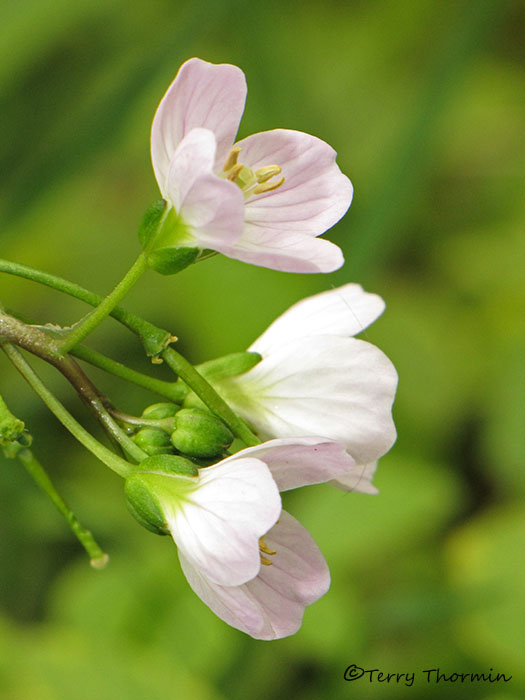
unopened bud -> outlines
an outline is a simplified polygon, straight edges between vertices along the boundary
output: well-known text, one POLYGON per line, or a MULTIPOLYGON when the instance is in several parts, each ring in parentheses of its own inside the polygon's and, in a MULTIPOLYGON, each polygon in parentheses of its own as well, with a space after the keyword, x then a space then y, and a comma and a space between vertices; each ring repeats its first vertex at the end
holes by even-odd
POLYGON ((169 454, 173 452, 169 434, 160 428, 141 428, 133 437, 134 442, 147 454, 150 455, 169 454))
POLYGON ((159 402, 161 403, 156 403, 149 406, 142 412, 142 417, 150 419, 162 419, 174 416, 180 408, 175 404, 167 402, 159 402))
POLYGON ((171 442, 176 449, 183 454, 199 458, 213 457, 220 454, 229 447, 233 440, 233 434, 219 419, 210 413, 197 408, 183 408, 175 415, 175 429, 171 436, 171 442))

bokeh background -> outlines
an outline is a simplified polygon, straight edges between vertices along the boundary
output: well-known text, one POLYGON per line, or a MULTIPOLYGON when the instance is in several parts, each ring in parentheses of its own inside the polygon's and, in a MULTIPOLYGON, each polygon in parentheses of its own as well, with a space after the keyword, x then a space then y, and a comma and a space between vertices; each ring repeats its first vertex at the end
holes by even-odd
MULTIPOLYGON (((305 130, 327 140, 339 153, 338 163, 354 182, 355 198, 349 213, 328 235, 345 250, 347 266, 330 276, 287 275, 216 257, 170 279, 149 273, 131 293, 126 306, 177 333, 182 351, 195 363, 246 347, 276 316, 301 297, 354 280, 387 299, 387 312, 365 335, 392 357, 401 378, 394 412, 400 438, 377 470, 378 497, 341 493, 326 485, 288 495, 287 507, 310 529, 328 559, 333 578, 330 592, 308 611, 297 636, 272 643, 255 641, 223 624, 193 595, 179 569, 174 545, 141 529, 127 513, 120 480, 76 445, 1 356, 0 390, 34 435, 35 451, 81 519, 91 527, 112 558, 106 571, 94 571, 59 515, 15 461, 0 461, 0 697, 4 700, 130 700, 278 698, 468 698, 514 700, 524 697, 525 607, 524 417, 525 397, 523 130, 523 3, 503 0, 367 0, 240 3, 229 0, 75 0, 23 0, 2 4, 0 27, 0 256, 68 277, 101 293, 109 291, 139 253, 136 230, 144 210, 158 195, 149 160, 149 129, 156 105, 182 62, 191 56, 240 65, 248 75, 249 95, 240 136, 277 127, 305 130), (421 670, 439 667, 444 673, 498 671, 514 677, 510 683, 427 684, 421 670), (414 686, 342 680, 345 667, 354 664, 387 672, 417 672, 414 686)), ((42 322, 69 324, 85 313, 80 303, 28 282, 0 275, 0 299, 21 315, 42 322)), ((92 338, 93 347, 167 379, 167 368, 148 365, 136 340, 110 319, 92 338)), ((135 412, 158 398, 91 369, 90 375, 121 409, 135 412)), ((35 362, 57 394, 86 425, 97 430, 59 375, 35 362)))

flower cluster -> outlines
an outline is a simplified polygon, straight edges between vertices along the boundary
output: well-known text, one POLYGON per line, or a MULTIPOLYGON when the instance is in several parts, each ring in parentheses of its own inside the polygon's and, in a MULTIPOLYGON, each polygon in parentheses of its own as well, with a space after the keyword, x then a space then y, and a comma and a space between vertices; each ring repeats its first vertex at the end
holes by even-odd
MULTIPOLYGON (((238 415, 262 443, 243 446, 188 385, 180 381, 180 403, 155 405, 145 411, 133 439, 149 454, 126 479, 126 494, 132 514, 150 530, 173 537, 184 574, 195 593, 224 621, 258 639, 276 639, 298 631, 305 608, 327 592, 330 580, 327 564, 309 533, 281 506, 280 492, 325 481, 345 490, 377 493, 371 481, 378 460, 396 440, 391 412, 398 374, 386 356, 370 343, 355 338, 385 310, 383 300, 352 283, 300 301, 283 314, 243 354, 207 362, 197 368, 214 390, 238 415)), ((245 76, 238 68, 191 59, 184 64, 158 107, 152 126, 151 143, 153 167, 165 204, 158 234, 144 242, 150 266, 164 273, 180 268, 180 255, 191 261, 208 249, 236 259, 282 271, 327 273, 343 265, 341 249, 318 237, 341 218, 352 201, 352 184, 337 166, 333 149, 321 140, 300 132, 280 129, 253 135, 234 143, 246 96, 245 76)))

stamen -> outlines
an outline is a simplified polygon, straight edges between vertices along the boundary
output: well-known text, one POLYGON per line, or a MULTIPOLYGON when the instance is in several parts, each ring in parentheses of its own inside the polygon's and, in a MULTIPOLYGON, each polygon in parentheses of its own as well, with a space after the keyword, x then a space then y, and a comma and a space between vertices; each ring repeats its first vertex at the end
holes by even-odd
POLYGON ((265 166, 255 171, 255 173, 258 183, 263 183, 267 181, 273 177, 280 174, 282 171, 281 167, 277 165, 268 165, 270 166, 265 166))
POLYGON ((271 555, 277 554, 276 553, 276 551, 270 549, 266 543, 263 537, 262 536, 259 540, 259 549, 266 554, 271 555))
POLYGON ((235 181, 237 177, 240 173, 244 167, 242 163, 238 163, 234 165, 233 165, 231 169, 227 173, 227 179, 233 181, 235 181))
POLYGON ((261 563, 266 566, 272 565, 272 561, 263 555, 263 553, 271 556, 276 554, 276 551, 270 549, 264 540, 264 537, 260 537, 259 540, 260 557, 261 563))
POLYGON ((256 195, 271 191, 276 189, 280 187, 284 183, 285 179, 283 176, 281 179, 276 182, 264 182, 263 184, 259 184, 253 188, 252 193, 256 195))
POLYGON ((223 168, 223 171, 226 172, 238 163, 237 162, 238 156, 242 149, 238 146, 231 149, 223 168))

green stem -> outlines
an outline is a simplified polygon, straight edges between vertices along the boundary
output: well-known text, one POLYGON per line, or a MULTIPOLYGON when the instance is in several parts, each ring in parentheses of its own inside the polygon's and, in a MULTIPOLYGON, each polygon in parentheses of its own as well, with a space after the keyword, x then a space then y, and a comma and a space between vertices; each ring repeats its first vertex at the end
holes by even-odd
POLYGON ((65 354, 78 344, 86 337, 108 316, 148 268, 146 255, 143 251, 139 256, 135 262, 126 274, 109 295, 98 305, 94 311, 89 314, 80 321, 60 344, 61 350, 65 354))
POLYGON ((92 349, 80 345, 75 347, 71 354, 88 363, 125 380, 147 389, 169 399, 175 403, 181 403, 188 391, 181 385, 175 382, 169 382, 157 379, 132 369, 92 349))
POLYGON ((187 383, 212 412, 224 421, 236 436, 242 440, 248 446, 253 446, 261 443, 258 438, 248 427, 241 418, 236 415, 229 406, 217 393, 212 387, 186 359, 172 348, 167 348, 161 355, 171 369, 187 383))
POLYGON ((14 365, 32 388, 56 417, 73 436, 107 466, 125 479, 133 470, 133 465, 119 457, 112 452, 95 439, 89 432, 84 429, 46 387, 16 347, 10 343, 4 342, 0 346, 14 365))
MULTIPOLYGON (((162 355, 167 364, 190 386, 206 405, 228 425, 234 434, 245 442, 248 446, 259 444, 259 440, 246 425, 230 408, 211 386, 186 359, 167 345, 172 337, 170 333, 153 325, 137 316, 117 307, 111 314, 140 337, 149 355, 162 355)), ((46 274, 32 268, 0 259, 0 271, 19 276, 44 284, 81 300, 91 305, 100 304, 101 298, 82 288, 61 278, 46 274)))
POLYGON ((139 462, 148 456, 126 434, 113 419, 106 407, 107 403, 74 359, 69 355, 62 355, 57 342, 55 338, 51 337, 42 330, 22 323, 17 318, 3 312, 0 306, 0 337, 25 349, 55 366, 73 386, 81 399, 94 414, 112 441, 123 448, 132 458, 139 462))
POLYGON ((97 569, 103 568, 108 563, 108 556, 99 546, 95 540, 91 532, 81 524, 75 514, 71 511, 55 488, 48 475, 40 463, 34 456, 30 449, 20 446, 16 456, 37 484, 49 497, 58 510, 67 521, 72 531, 86 551, 90 558, 90 562, 93 567, 97 569))
MULTIPOLYGON (((59 277, 30 267, 22 264, 12 262, 4 259, 0 259, 0 272, 24 278, 49 287, 66 294, 95 307, 99 305, 104 301, 103 297, 88 290, 79 285, 59 277)), ((168 331, 159 328, 134 314, 116 306, 109 314, 141 338, 148 355, 157 355, 167 346, 172 336, 168 331)))

